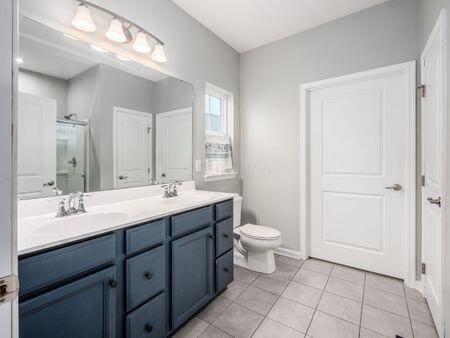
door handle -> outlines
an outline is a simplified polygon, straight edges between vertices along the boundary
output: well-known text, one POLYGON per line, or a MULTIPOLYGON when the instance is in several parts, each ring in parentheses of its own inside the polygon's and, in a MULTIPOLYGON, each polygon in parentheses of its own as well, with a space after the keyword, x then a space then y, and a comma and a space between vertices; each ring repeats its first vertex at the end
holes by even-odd
POLYGON ((162 173, 161 176, 162 177, 166 177, 167 176, 166 173, 162 173))
POLYGON ((442 201, 441 197, 435 198, 430 198, 432 197, 428 198, 427 197, 427 201, 431 204, 437 205, 440 209, 441 207, 441 199, 442 201))
POLYGON ((52 180, 48 182, 43 184, 44 187, 49 187, 54 185, 55 184, 54 180, 52 180))
POLYGON ((129 177, 121 175, 118 177, 120 180, 126 179, 129 177))
POLYGON ((403 188, 401 184, 395 183, 397 184, 395 184, 392 186, 386 186, 385 189, 390 190, 397 191, 401 191, 403 188))

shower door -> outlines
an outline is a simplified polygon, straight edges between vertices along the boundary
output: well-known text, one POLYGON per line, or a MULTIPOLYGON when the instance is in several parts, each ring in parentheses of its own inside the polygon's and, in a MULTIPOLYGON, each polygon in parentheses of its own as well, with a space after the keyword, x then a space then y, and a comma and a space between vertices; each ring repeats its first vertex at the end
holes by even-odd
POLYGON ((68 120, 58 120, 57 125, 57 185, 58 189, 62 190, 64 194, 81 191, 86 193, 86 139, 85 135, 87 126, 85 122, 72 121, 68 120))

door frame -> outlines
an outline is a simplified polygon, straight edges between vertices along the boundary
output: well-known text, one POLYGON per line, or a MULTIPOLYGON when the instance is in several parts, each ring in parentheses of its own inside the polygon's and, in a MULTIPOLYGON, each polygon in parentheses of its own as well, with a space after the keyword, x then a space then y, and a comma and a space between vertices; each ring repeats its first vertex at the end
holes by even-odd
POLYGON ((407 85, 407 118, 405 122, 406 138, 406 170, 405 175, 406 179, 405 186, 410 187, 405 208, 406 232, 407 236, 405 258, 406 274, 404 278, 407 285, 415 287, 416 255, 416 217, 415 212, 416 206, 416 95, 416 61, 411 61, 403 63, 374 69, 328 79, 300 84, 300 189, 300 227, 301 259, 307 259, 310 254, 310 191, 310 175, 309 170, 310 166, 309 145, 310 136, 309 131, 310 126, 309 115, 309 96, 313 91, 328 88, 340 84, 344 84, 384 76, 388 74, 403 74, 407 85))
POLYGON ((153 118, 153 114, 121 107, 115 106, 113 108, 113 185, 114 189, 118 189, 117 168, 117 134, 118 116, 120 112, 138 115, 148 117, 150 129, 152 131, 148 134, 149 144, 149 160, 148 167, 150 168, 150 172, 148 174, 148 180, 152 179, 153 171, 153 118))
MULTIPOLYGON (((442 99, 443 101, 442 130, 442 196, 443 204, 441 220, 441 237, 442 242, 441 253, 441 295, 440 323, 435 323, 441 326, 436 328, 439 334, 444 334, 444 327, 446 306, 445 301, 446 288, 445 263, 446 237, 445 207, 448 200, 448 195, 446 191, 446 187, 447 181, 446 176, 447 144, 446 140, 447 112, 447 72, 444 71, 443 80, 442 99)), ((420 56, 420 61, 421 73, 425 68, 424 62, 425 56, 429 51, 433 42, 437 37, 440 31, 442 35, 443 56, 442 60, 444 70, 447 70, 446 57, 447 53, 446 48, 447 44, 446 21, 446 9, 442 9, 428 38, 425 46, 420 56)), ((421 232, 422 240, 421 245, 424 249, 424 242, 423 211, 421 217, 421 232)), ((425 124, 423 121, 424 112, 421 108, 422 116, 421 134, 425 136, 425 124)), ((425 154, 426 148, 422 137, 421 142, 422 159, 425 158, 425 154)), ((425 283, 424 282, 424 274, 421 274, 421 291, 424 292, 425 283)), ((425 162, 422 160, 421 167, 421 175, 425 175, 425 162)), ((421 254, 421 261, 426 263, 426 258, 422 249, 421 254)), ((421 193, 421 205, 423 210, 424 197, 421 193)), ((423 98, 420 103, 423 108, 423 98)), ((425 188, 421 184, 421 191, 425 188)), ((423 80, 423 73, 420 74, 423 80)))

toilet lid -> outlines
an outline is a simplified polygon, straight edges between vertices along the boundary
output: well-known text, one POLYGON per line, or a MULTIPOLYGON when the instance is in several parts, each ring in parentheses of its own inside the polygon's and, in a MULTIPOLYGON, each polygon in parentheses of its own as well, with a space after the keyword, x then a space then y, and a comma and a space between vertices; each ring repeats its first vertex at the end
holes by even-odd
POLYGON ((251 224, 246 224, 246 225, 239 227, 241 235, 243 235, 250 238, 257 239, 278 239, 281 235, 281 233, 277 230, 270 227, 251 224))

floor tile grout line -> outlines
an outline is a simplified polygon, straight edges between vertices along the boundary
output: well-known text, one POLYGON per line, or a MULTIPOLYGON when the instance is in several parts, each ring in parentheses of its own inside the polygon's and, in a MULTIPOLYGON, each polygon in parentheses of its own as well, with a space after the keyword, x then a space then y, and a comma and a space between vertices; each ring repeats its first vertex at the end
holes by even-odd
MULTIPOLYGON (((270 312, 275 305, 281 297, 281 295, 285 290, 290 283, 290 281, 283 289, 280 295, 277 295, 277 299, 275 301, 269 309, 268 311, 262 320, 258 325, 253 332, 251 336, 253 337, 256 332, 267 317, 270 312)), ((298 332, 300 331, 295 330, 298 332)))
POLYGON ((409 305, 406 296, 406 292, 405 285, 403 282, 403 291, 404 295, 409 318, 410 326, 412 337, 414 337, 415 336, 414 331, 412 324, 411 314, 409 309, 409 305))
MULTIPOLYGON (((307 328, 306 331, 305 335, 308 335, 309 330, 311 326, 312 322, 314 319, 315 315, 318 310, 319 305, 323 295, 325 291, 325 289, 327 285, 331 275, 331 270, 326 282, 324 286, 321 294, 315 308, 312 316, 309 323, 307 328)), ((332 270, 334 269, 334 265, 333 264, 332 270)))
POLYGON ((366 273, 364 273, 363 293, 362 297, 361 308, 359 327, 358 337, 361 337, 361 330, 362 320, 364 305, 365 292, 366 286, 366 273))

